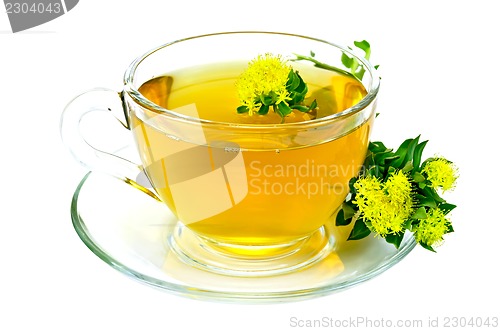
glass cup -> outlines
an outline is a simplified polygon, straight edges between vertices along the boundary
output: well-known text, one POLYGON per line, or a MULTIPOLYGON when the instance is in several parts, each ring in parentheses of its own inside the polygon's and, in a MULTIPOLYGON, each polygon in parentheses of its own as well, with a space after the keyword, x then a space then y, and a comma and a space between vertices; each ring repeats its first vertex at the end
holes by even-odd
POLYGON ((332 228, 336 213, 349 191, 348 180, 357 175, 365 158, 375 111, 379 80, 374 68, 362 57, 347 48, 315 38, 282 33, 262 32, 229 32, 192 37, 171 42, 156 48, 137 58, 125 72, 123 92, 104 89, 95 89, 78 96, 67 105, 61 119, 61 134, 64 142, 79 161, 93 171, 101 171, 117 177, 165 204, 179 218, 177 228, 165 238, 167 244, 184 262, 196 267, 232 276, 265 276, 291 272, 307 267, 321 260, 332 251, 338 238, 332 228), (252 122, 232 108, 233 117, 242 116, 248 120, 227 120, 217 116, 236 92, 231 91, 238 73, 245 69, 246 64, 260 54, 279 54, 284 58, 295 58, 296 54, 310 55, 312 51, 317 61, 342 69, 341 56, 346 55, 356 60, 365 73, 357 85, 341 83, 340 75, 328 72, 326 86, 314 83, 316 78, 325 76, 326 70, 317 68, 309 61, 288 62, 298 69, 306 82, 311 81, 310 94, 319 98, 333 86, 342 90, 343 98, 329 97, 329 102, 336 103, 341 111, 305 121, 271 124, 252 122), (87 114, 96 111, 113 114, 133 136, 141 162, 137 164, 113 153, 100 150, 90 145, 80 133, 80 123, 87 114), (175 102, 174 95, 183 94, 186 102, 175 102), (203 97, 193 96, 196 89, 205 89, 203 97), (211 85, 221 83, 227 89, 219 91, 211 85), (206 72, 203 68, 218 68, 206 72))

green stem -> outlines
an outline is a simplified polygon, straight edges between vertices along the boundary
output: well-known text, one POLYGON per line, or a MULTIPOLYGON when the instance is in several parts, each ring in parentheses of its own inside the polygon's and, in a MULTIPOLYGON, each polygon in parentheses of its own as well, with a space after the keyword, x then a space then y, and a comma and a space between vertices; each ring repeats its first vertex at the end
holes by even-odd
POLYGON ((296 59, 292 59, 292 61, 297 61, 304 60, 308 61, 313 62, 316 67, 328 70, 337 72, 345 75, 352 76, 354 76, 349 72, 344 70, 327 64, 321 62, 313 58, 313 57, 296 54, 294 53, 296 57, 296 59))

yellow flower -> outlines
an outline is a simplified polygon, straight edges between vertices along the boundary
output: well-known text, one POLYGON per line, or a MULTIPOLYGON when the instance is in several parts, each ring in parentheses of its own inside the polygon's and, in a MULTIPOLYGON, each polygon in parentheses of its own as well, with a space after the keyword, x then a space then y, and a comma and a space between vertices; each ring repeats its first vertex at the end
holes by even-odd
POLYGON ((434 160, 427 162, 421 172, 426 175, 431 184, 434 189, 441 187, 443 192, 454 188, 456 181, 458 177, 458 170, 455 165, 451 162, 443 158, 435 158, 434 160))
POLYGON ((430 246, 440 243, 443 239, 443 235, 449 232, 449 225, 451 224, 449 220, 441 209, 437 208, 431 208, 427 213, 427 218, 422 219, 419 223, 414 233, 416 241, 424 244, 430 246))
POLYGON ((280 55, 275 56, 271 54, 267 53, 264 55, 260 55, 249 63, 248 68, 244 71, 236 82, 236 86, 241 105, 248 107, 250 116, 254 111, 258 110, 262 104, 260 98, 274 93, 276 100, 276 105, 289 99, 289 93, 286 87, 289 74, 292 69, 280 55))
POLYGON ((369 176, 358 179, 354 185, 357 193, 353 203, 357 205, 361 216, 370 223, 372 230, 384 237, 389 234, 395 234, 403 231, 405 222, 412 214, 414 205, 413 201, 411 184, 407 176, 403 172, 399 171, 394 173, 383 184, 377 177, 369 176))

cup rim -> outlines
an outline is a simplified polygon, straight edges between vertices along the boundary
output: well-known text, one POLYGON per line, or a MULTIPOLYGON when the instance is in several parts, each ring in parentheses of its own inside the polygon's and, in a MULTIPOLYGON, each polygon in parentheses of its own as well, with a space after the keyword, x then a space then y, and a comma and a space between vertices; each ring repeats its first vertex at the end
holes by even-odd
POLYGON ((175 40, 156 47, 148 51, 134 60, 129 66, 125 72, 124 77, 124 91, 137 103, 141 106, 160 115, 169 115, 170 117, 186 123, 209 125, 234 128, 255 129, 269 129, 275 127, 280 129, 291 128, 297 129, 303 127, 320 126, 355 115, 370 105, 377 97, 380 85, 380 80, 379 76, 375 74, 376 70, 371 63, 348 48, 332 42, 317 38, 301 35, 283 32, 257 31, 231 31, 227 32, 221 32, 198 35, 175 40), (368 93, 356 104, 338 113, 315 119, 301 122, 268 124, 246 124, 231 122, 217 121, 185 115, 162 107, 152 102, 142 95, 134 85, 133 81, 135 73, 139 65, 151 55, 167 47, 186 41, 213 36, 231 35, 234 34, 262 34, 295 37, 301 38, 323 43, 337 48, 350 56, 354 57, 365 66, 367 72, 371 77, 371 81, 367 89, 368 93))

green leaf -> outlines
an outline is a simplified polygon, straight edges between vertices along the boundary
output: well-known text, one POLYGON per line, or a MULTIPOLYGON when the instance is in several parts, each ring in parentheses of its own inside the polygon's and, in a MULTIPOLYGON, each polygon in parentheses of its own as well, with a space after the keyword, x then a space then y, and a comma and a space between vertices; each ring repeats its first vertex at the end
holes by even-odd
POLYGON ((355 214, 356 212, 354 207, 355 206, 351 204, 353 203, 345 202, 342 205, 342 210, 346 219, 348 218, 352 218, 355 214))
POLYGON ((262 94, 259 98, 260 98, 260 102, 264 105, 268 106, 272 104, 273 102, 273 98, 271 96, 267 96, 262 94))
POLYGON ((286 116, 292 112, 292 110, 287 104, 283 102, 280 102, 275 109, 281 117, 285 117, 286 116))
POLYGON ((423 151, 428 141, 423 141, 416 146, 413 157, 413 164, 415 171, 421 170, 420 169, 420 164, 423 151))
POLYGON ((362 239, 368 236, 371 232, 364 222, 361 218, 358 218, 355 223, 351 232, 348 239, 346 240, 357 240, 362 239))
POLYGON ((401 157, 397 160, 391 163, 391 166, 400 169, 405 166, 406 166, 408 162, 412 161, 415 149, 418 144, 418 139, 419 141, 420 136, 415 137, 417 138, 412 139, 408 139, 403 142, 395 153, 395 155, 397 155, 401 157))
POLYGON ((413 163, 410 159, 410 161, 407 161, 405 165, 401 170, 404 172, 411 172, 409 171, 413 170, 413 163))
POLYGON ((396 156, 394 156, 392 152, 389 151, 387 152, 374 153, 374 157, 373 158, 374 164, 379 165, 385 165, 392 161, 392 160, 396 158, 396 159, 400 157, 396 156))
POLYGON ((410 219, 408 219, 404 222, 403 227, 406 229, 411 231, 413 227, 413 224, 414 220, 410 219))
POLYGON ((408 147, 413 140, 412 138, 405 140, 398 148, 395 153, 395 155, 399 156, 399 159, 392 163, 391 165, 396 168, 398 168, 403 164, 407 151, 408 147))
POLYGON ((422 189, 422 191, 424 194, 426 196, 433 199, 438 203, 441 203, 446 201, 438 195, 434 188, 432 188, 428 186, 426 186, 426 187, 422 189))
POLYGON ((289 108, 293 109, 298 110, 302 112, 306 112, 310 111, 309 107, 301 105, 294 105, 289 108))
POLYGON ((370 44, 365 40, 361 40, 363 41, 354 41, 354 45, 365 52, 365 59, 369 60, 371 53, 371 49, 370 44))
POLYGON ((370 151, 375 153, 388 151, 392 151, 392 149, 388 149, 383 143, 379 141, 374 141, 376 142, 370 142, 369 145, 369 149, 370 151))
POLYGON ((368 175, 370 175, 377 178, 381 178, 382 177, 384 172, 382 167, 378 166, 374 165, 376 166, 372 166, 366 171, 368 175))
POLYGON ((266 115, 268 113, 269 109, 269 105, 267 105, 263 104, 260 108, 257 113, 260 115, 266 115))
POLYGON ((317 108, 317 102, 315 98, 314 101, 310 104, 309 109, 309 110, 313 110, 313 109, 317 108))
MULTIPOLYGON (((307 94, 308 90, 307 86, 301 76, 297 74, 298 80, 299 78, 299 82, 298 86, 294 89, 293 90, 298 93, 298 94, 303 95, 307 94)), ((301 99, 300 101, 302 101, 301 99)))
POLYGON ((342 64, 346 67, 348 68, 352 68, 353 62, 354 62, 353 58, 351 58, 344 53, 342 53, 341 60, 342 64))
POLYGON ((395 234, 390 234, 386 235, 385 239, 388 243, 392 243, 398 250, 404 237, 404 231, 402 232, 395 234))
POLYGON ((244 106, 241 106, 237 107, 237 112, 241 114, 244 113, 248 112, 249 110, 249 108, 248 107, 243 105, 244 106))
POLYGON ((353 70, 353 75, 356 77, 361 81, 363 78, 364 74, 366 71, 364 67, 365 66, 358 65, 356 60, 356 69, 353 70))
POLYGON ((419 172, 415 172, 413 175, 413 180, 417 183, 419 183, 424 181, 427 179, 419 172))
POLYGON ((364 161, 362 170, 365 174, 369 168, 374 165, 375 165, 374 156, 374 154, 370 152, 368 152, 366 156, 365 161, 364 161))
POLYGON ((447 214, 455 208, 457 207, 456 205, 448 203, 441 203, 438 207, 446 214, 447 214))
POLYGON ((335 225, 338 226, 342 226, 346 225, 345 223, 345 219, 343 210, 341 209, 337 211, 336 220, 335 225))
POLYGON ((301 80, 297 72, 293 70, 290 70, 288 77, 287 86, 287 90, 290 91, 294 91, 299 85, 301 80))
POLYGON ((395 173, 397 169, 392 166, 389 166, 387 171, 387 175, 389 176, 395 173))
POLYGON ((413 167, 413 163, 412 163, 414 156, 415 149, 419 142, 420 135, 413 139, 408 146, 407 152, 403 164, 405 164, 405 165, 409 162, 411 162, 413 167))
POLYGON ((352 218, 346 218, 343 210, 341 209, 340 209, 336 217, 336 226, 345 226, 350 224, 352 220, 352 218))
POLYGON ((349 182, 350 193, 354 195, 356 193, 356 189, 355 189, 354 185, 356 182, 358 178, 356 177, 354 177, 350 179, 349 182))
POLYGON ((383 161, 385 165, 387 165, 391 163, 395 160, 400 158, 399 156, 395 155, 394 156, 392 152, 388 154, 392 156, 390 156, 384 157, 383 161))
POLYGON ((436 252, 432 247, 424 243, 419 242, 420 245, 424 248, 433 252, 436 252))
POLYGON ((419 206, 426 207, 434 208, 437 207, 437 203, 436 202, 432 197, 428 197, 424 195, 419 194, 415 194, 417 195, 415 196, 419 203, 419 206))
POLYGON ((420 207, 415 211, 411 217, 413 219, 423 219, 427 218, 427 215, 425 207, 421 206, 423 207, 420 207))
MULTIPOLYGON (((290 100, 288 100, 288 104, 291 106, 305 106, 301 104, 305 97, 308 91, 308 87, 300 75, 292 70, 289 74, 289 79, 287 85, 287 89, 289 93, 290 100)), ((303 111, 309 111, 309 108, 303 110, 299 107, 297 109, 303 111)))

